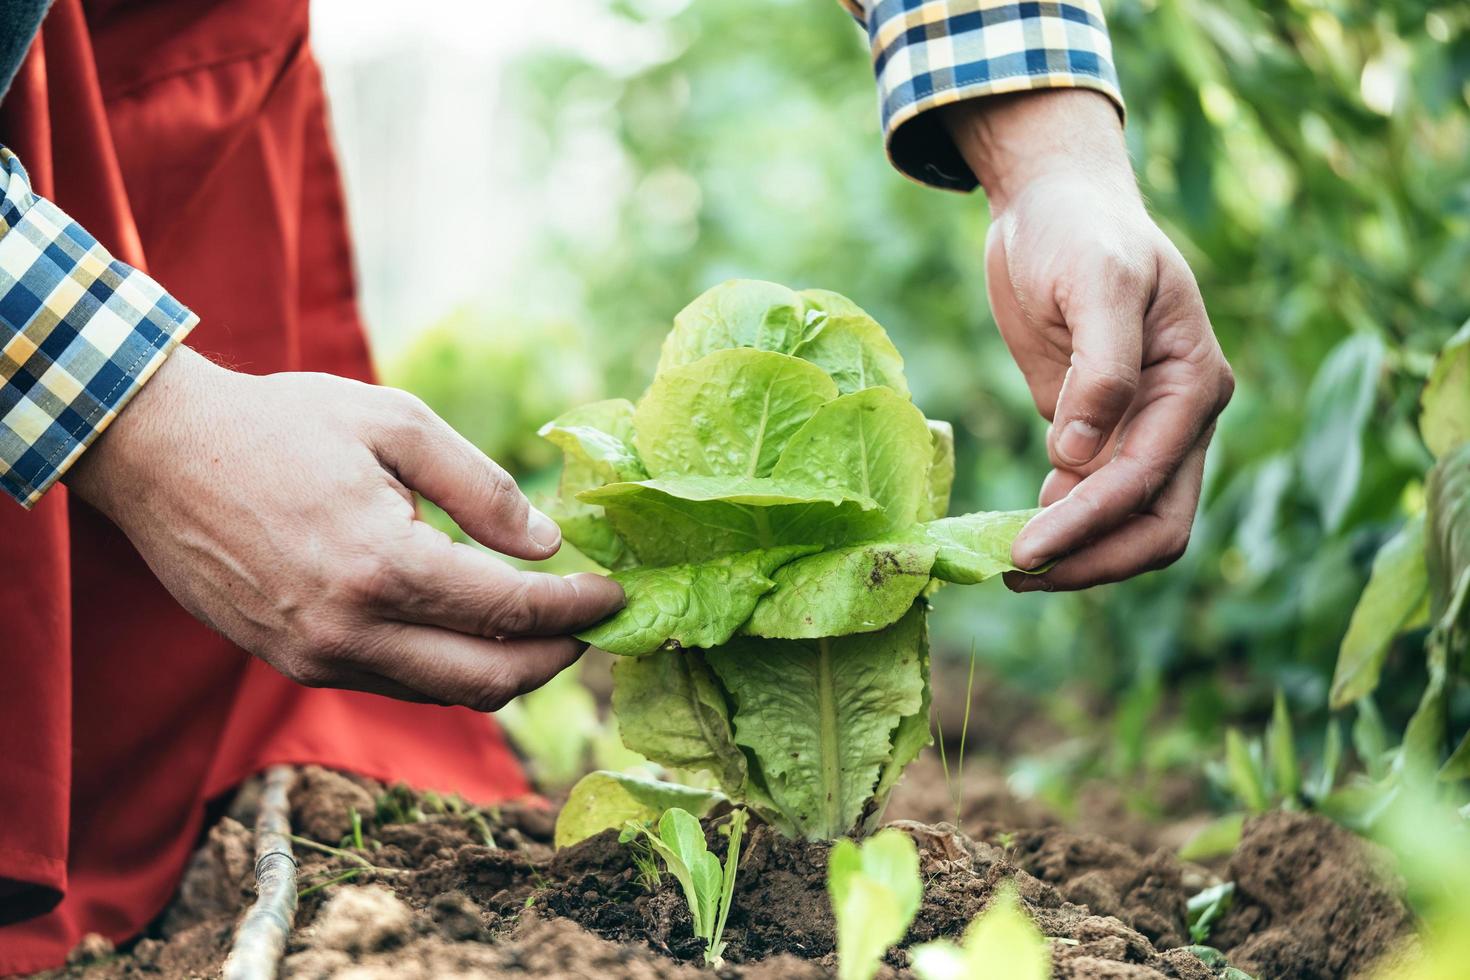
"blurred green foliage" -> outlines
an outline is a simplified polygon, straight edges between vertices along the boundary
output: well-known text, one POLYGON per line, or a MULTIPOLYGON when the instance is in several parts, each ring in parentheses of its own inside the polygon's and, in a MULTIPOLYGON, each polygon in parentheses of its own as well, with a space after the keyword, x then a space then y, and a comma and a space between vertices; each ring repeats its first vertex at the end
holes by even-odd
MULTIPOLYGON (((1470 314, 1470 7, 1458 2, 1120 0, 1107 6, 1129 113, 1127 139, 1151 210, 1194 267, 1220 340, 1239 377, 1236 399, 1220 422, 1192 547, 1172 569, 1083 594, 1010 596, 997 585, 938 595, 937 650, 977 649, 998 674, 1038 692, 1070 690, 1116 706, 1108 740, 1090 760, 1117 772, 1154 771, 1220 747, 1223 722, 1264 723, 1279 686, 1298 716, 1324 712, 1335 653, 1376 550, 1418 506, 1428 457, 1412 421, 1431 355, 1470 314)), ((835 3, 821 0, 612 0, 610 7, 655 53, 630 69, 560 53, 537 54, 507 80, 537 138, 526 179, 585 149, 589 130, 607 137, 611 227, 549 228, 527 247, 538 270, 524 290, 564 292, 565 327, 547 331, 509 315, 448 325, 388 372, 533 482, 547 458, 525 440, 544 419, 598 394, 630 395, 646 384, 673 313, 710 284, 738 275, 834 289, 851 296, 887 327, 906 358, 915 399, 927 415, 955 422, 959 470, 953 511, 1030 506, 1045 470, 1044 428, 988 314, 980 262, 987 220, 985 202, 913 185, 889 168, 882 151, 866 39, 835 3)), ((1377 702, 1392 726, 1401 726, 1424 682, 1422 664, 1390 656, 1377 702)), ((1297 730, 1327 731, 1319 716, 1297 730)))

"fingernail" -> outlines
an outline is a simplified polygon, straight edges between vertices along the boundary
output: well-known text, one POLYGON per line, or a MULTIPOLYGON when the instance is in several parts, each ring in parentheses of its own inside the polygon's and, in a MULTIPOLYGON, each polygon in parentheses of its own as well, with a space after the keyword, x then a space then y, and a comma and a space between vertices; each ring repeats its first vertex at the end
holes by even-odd
POLYGON ((1057 453, 1064 461, 1074 465, 1080 465, 1089 462, 1097 453, 1100 447, 1102 433, 1098 428, 1082 420, 1073 420, 1064 427, 1056 443, 1057 453))
POLYGON ((1041 557, 1032 557, 1028 558, 1024 561, 1016 561, 1017 568, 1024 572, 1035 572, 1046 567, 1056 560, 1048 554, 1041 557))
POLYGON ((560 543, 561 535, 558 525, 550 518, 532 506, 529 510, 527 525, 527 532, 530 538, 538 545, 547 549, 552 549, 560 543))

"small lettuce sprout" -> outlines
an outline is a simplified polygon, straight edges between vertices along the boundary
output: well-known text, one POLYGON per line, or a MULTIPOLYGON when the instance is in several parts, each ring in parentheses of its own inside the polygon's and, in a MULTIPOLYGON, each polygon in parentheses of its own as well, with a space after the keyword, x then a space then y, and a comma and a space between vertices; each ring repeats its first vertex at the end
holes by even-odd
POLYGON ((970 924, 960 945, 944 940, 922 945, 911 950, 912 970, 922 980, 977 980, 981 978, 1012 980, 1048 980, 1051 974, 1049 950, 1041 931, 1021 908, 1013 886, 1008 884, 1000 891, 987 909, 970 924))
POLYGON ((746 811, 739 809, 732 811, 729 829, 729 842, 723 870, 717 857, 708 850, 700 821, 686 810, 676 807, 667 810, 659 820, 656 832, 646 824, 629 820, 620 838, 624 843, 642 840, 662 859, 666 869, 680 884, 689 907, 696 937, 705 941, 705 961, 709 966, 718 967, 723 964, 722 954, 726 946, 722 937, 732 902, 742 835, 748 818, 746 811))
POLYGON ((889 827, 858 846, 848 839, 837 840, 829 854, 828 889, 837 926, 838 971, 840 980, 872 980, 887 949, 903 939, 918 910, 922 894, 918 855, 911 836, 889 827))
POLYGON ((1235 883, 1227 881, 1207 888, 1189 898, 1187 904, 1187 920, 1192 941, 1197 944, 1203 944, 1208 938, 1214 925, 1231 907, 1235 891, 1235 883))

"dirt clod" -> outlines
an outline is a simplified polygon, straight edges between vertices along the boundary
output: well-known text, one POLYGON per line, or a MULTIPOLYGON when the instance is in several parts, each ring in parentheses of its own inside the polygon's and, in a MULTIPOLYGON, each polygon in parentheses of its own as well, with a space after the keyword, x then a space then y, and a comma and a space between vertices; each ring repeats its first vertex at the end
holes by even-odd
POLYGON ((390 890, 377 884, 340 890, 325 904, 311 929, 311 940, 318 947, 355 954, 379 951, 401 944, 412 932, 414 912, 390 890))
POLYGON ((1233 965, 1258 976, 1287 976, 1311 980, 1366 974, 1410 927, 1410 915, 1386 854, 1324 818, 1300 813, 1272 812, 1250 820, 1229 866, 1229 877, 1236 882, 1235 903, 1209 941, 1227 950, 1233 965))
POLYGON ((374 797, 357 782, 341 774, 316 766, 307 766, 300 771, 290 794, 292 828, 295 832, 321 842, 335 845, 351 833, 353 810, 364 820, 373 817, 375 806, 374 797))

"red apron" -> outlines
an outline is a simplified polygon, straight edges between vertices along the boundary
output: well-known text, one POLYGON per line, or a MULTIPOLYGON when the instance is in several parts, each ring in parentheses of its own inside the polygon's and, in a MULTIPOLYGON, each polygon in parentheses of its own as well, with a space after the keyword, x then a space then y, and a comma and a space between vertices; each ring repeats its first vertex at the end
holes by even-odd
MULTIPOLYGON (((206 804, 268 764, 316 762, 492 803, 529 792, 525 778, 491 718, 468 711, 407 704, 367 695, 299 688, 195 621, 174 602, 116 527, 58 486, 30 513, 0 505, 0 974, 57 966, 82 935, 96 931, 117 942, 135 935, 167 904, 200 833, 206 804)), ((0 140, 21 155, 38 193, 55 201, 122 259, 147 271, 203 318, 189 344, 237 369, 254 373, 309 370, 371 380, 372 369, 358 315, 345 218, 319 74, 307 43, 307 0, 57 0, 0 111, 0 140)))

